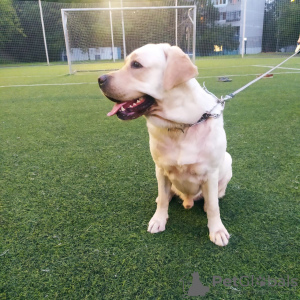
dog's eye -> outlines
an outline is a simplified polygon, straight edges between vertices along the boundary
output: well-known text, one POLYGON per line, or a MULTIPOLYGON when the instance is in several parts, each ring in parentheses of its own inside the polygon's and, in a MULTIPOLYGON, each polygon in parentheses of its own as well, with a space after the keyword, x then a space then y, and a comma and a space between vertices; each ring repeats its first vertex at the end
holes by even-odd
POLYGON ((143 67, 139 62, 135 61, 134 60, 131 64, 131 67, 135 69, 143 68, 143 67))

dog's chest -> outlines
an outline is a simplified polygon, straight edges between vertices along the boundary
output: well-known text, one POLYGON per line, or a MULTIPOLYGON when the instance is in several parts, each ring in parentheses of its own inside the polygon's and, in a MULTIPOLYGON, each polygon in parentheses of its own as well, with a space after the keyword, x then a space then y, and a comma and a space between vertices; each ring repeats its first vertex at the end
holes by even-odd
POLYGON ((183 177, 187 176, 197 177, 198 182, 201 177, 206 176, 207 171, 212 165, 217 155, 216 147, 209 138, 209 134, 203 137, 199 136, 179 135, 174 135, 170 134, 157 138, 150 135, 150 148, 152 156, 156 164, 164 170, 169 177, 183 177))
POLYGON ((166 166, 164 167, 164 171, 165 175, 169 178, 171 182, 175 183, 176 182, 180 182, 182 183, 187 182, 198 185, 207 180, 207 174, 208 170, 206 165, 204 164, 193 164, 191 165, 184 165, 166 166))
POLYGON ((153 159, 156 165, 163 170, 165 176, 167 176, 177 190, 185 194, 194 195, 198 194, 201 188, 202 183, 207 181, 208 174, 212 172, 218 168, 226 150, 226 136, 222 126, 213 126, 212 122, 208 121, 201 126, 197 126, 190 128, 184 132, 166 132, 163 135, 161 131, 149 130, 150 136, 150 148, 153 159))
POLYGON ((222 126, 213 126, 212 122, 208 121, 200 127, 196 126, 183 133, 179 131, 171 132, 164 134, 160 132, 149 130, 150 136, 150 148, 153 159, 157 165, 165 170, 169 174, 176 174, 200 177, 205 176, 212 169, 217 168, 224 155, 226 148, 226 136, 222 126))
POLYGON ((210 167, 207 160, 203 159, 203 156, 195 153, 196 152, 180 149, 173 149, 168 153, 162 151, 159 156, 153 157, 156 164, 158 166, 163 170, 165 176, 168 177, 174 188, 181 193, 188 195, 197 195, 201 189, 201 185, 207 180, 207 175, 209 172, 210 167))

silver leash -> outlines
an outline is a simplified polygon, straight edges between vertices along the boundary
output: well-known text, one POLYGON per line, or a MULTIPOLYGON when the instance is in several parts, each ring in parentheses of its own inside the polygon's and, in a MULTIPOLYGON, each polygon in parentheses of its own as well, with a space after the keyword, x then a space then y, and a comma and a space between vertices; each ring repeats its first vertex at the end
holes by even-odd
POLYGON ((274 70, 299 53, 300 49, 300 44, 298 41, 298 44, 294 54, 289 57, 279 64, 269 70, 255 79, 245 85, 232 93, 224 97, 219 98, 211 92, 206 88, 205 83, 203 83, 203 89, 209 94, 216 99, 216 105, 209 111, 203 114, 199 120, 196 123, 188 125, 191 127, 206 121, 207 119, 212 118, 217 118, 221 116, 225 107, 225 102, 233 98, 234 96, 261 79, 274 70), (214 114, 213 111, 219 104, 222 106, 220 113, 214 114))
POLYGON ((225 96, 224 99, 222 96, 221 99, 222 101, 226 101, 232 99, 234 96, 242 91, 253 84, 261 79, 283 64, 291 58, 298 54, 300 50, 300 47, 297 47, 295 53, 286 59, 282 62, 266 72, 250 82, 237 90, 230 94, 225 96))

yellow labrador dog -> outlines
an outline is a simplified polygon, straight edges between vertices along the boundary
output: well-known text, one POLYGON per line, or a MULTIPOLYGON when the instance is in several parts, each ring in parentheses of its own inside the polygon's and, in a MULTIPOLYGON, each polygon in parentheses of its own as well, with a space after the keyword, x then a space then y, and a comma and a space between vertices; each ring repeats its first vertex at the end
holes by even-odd
POLYGON ((150 140, 150 150, 156 166, 156 174, 158 185, 157 209, 149 223, 148 232, 153 233, 164 231, 168 217, 168 210, 169 202, 175 193, 183 199, 183 206, 188 209, 193 206, 195 200, 204 197, 204 209, 207 214, 210 240, 221 247, 227 245, 230 237, 221 220, 218 198, 224 196, 227 185, 232 176, 231 157, 226 151, 226 138, 222 118, 223 105, 201 87, 194 77, 199 73, 188 57, 180 48, 166 44, 148 44, 132 52, 126 59, 126 63, 120 70, 102 76, 98 78, 99 85, 104 95, 115 103, 108 116, 116 115, 123 120, 131 120, 142 116, 146 117, 150 140))

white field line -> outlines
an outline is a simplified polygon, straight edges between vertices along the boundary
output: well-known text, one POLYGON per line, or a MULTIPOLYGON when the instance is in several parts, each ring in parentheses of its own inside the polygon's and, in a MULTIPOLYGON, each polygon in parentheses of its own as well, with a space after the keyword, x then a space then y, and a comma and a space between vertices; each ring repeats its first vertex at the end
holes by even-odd
MULTIPOLYGON (((32 87, 51 86, 62 86, 81 85, 87 85, 98 84, 96 80, 94 81, 96 82, 91 82, 71 83, 63 83, 43 84, 36 84, 18 85, 14 85, 0 86, 0 88, 8 88, 27 87, 32 87)), ((227 75, 221 74, 223 75, 206 76, 196 77, 196 79, 214 78, 223 77, 241 77, 254 76, 261 75, 258 73, 254 73, 256 74, 231 74, 227 75)), ((300 70, 299 68, 299 72, 286 72, 272 73, 275 75, 294 74, 300 74, 300 70)))
POLYGON ((27 75, 11 76, 0 76, 0 78, 33 78, 48 77, 59 77, 66 76, 66 74, 63 74, 59 75, 27 75))
MULTIPOLYGON (((204 68, 198 67, 198 70, 207 70, 216 69, 233 68, 238 68, 253 67, 253 65, 239 65, 237 66, 229 66, 225 67, 221 66, 217 67, 206 67, 204 68)), ((87 71, 89 70, 82 72, 78 72, 77 71, 76 76, 80 75, 78 76, 86 75, 86 73, 91 73, 91 72, 95 73, 95 70, 87 71)), ((107 71, 96 70, 96 72, 102 73, 103 72, 109 72, 107 71)))
MULTIPOLYGON (((87 71, 89 70, 82 72, 78 72, 77 71, 76 76, 86 76, 87 73, 91 73, 91 72, 95 73, 96 72, 103 73, 107 73, 108 71, 95 70, 87 71)), ((221 66, 217 67, 206 67, 204 68, 198 67, 198 70, 206 70, 219 69, 223 69, 226 67, 221 66)), ((238 68, 253 67, 253 65, 240 65, 236 66, 228 66, 225 68, 229 69, 230 68, 238 68)), ((60 76, 59 74, 58 76, 60 76)))
POLYGON ((0 88, 6 88, 23 87, 31 87, 48 86, 60 86, 77 85, 84 85, 91 84, 95 84, 98 82, 94 81, 96 82, 90 82, 72 83, 62 83, 44 84, 37 84, 19 85, 14 85, 0 86, 0 88))
POLYGON ((232 68, 240 68, 251 67, 254 65, 239 65, 237 66, 229 66, 223 67, 225 66, 213 67, 208 67, 204 68, 198 67, 198 69, 205 70, 217 69, 232 68))
MULTIPOLYGON (((233 74, 227 75, 209 76, 199 77, 195 77, 198 79, 209 78, 226 77, 241 77, 254 76, 261 75, 261 73, 256 73, 254 74, 233 74)), ((292 74, 300 74, 300 69, 299 72, 287 72, 271 73, 275 75, 292 74)))
MULTIPOLYGON (((278 67, 278 69, 293 70, 295 70, 300 71, 300 69, 298 68, 294 68, 282 67, 278 67)), ((273 66, 271 66, 259 65, 252 65, 255 67, 271 68, 275 67, 273 66)))

